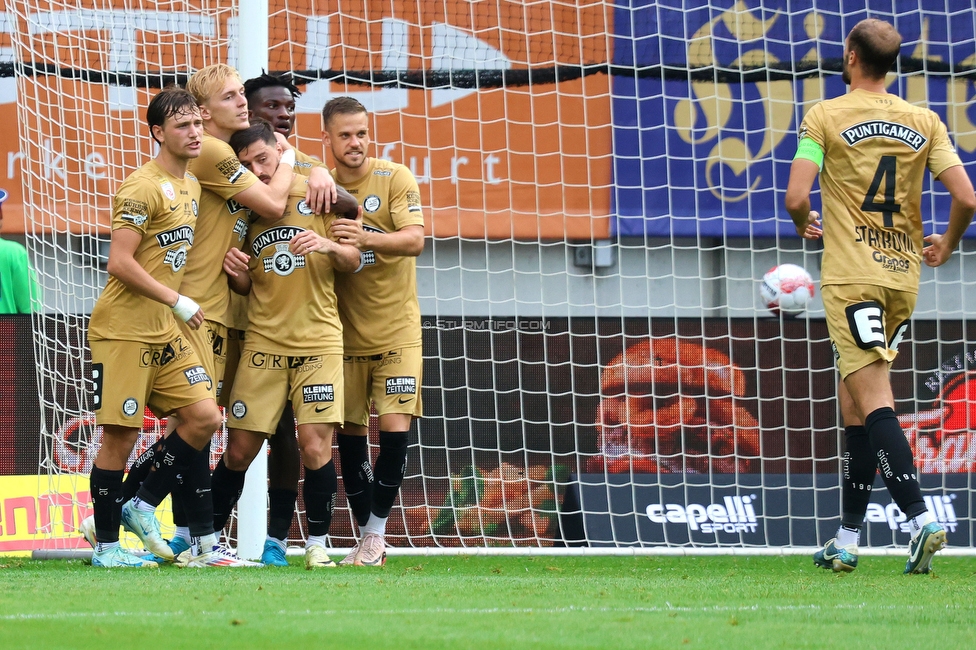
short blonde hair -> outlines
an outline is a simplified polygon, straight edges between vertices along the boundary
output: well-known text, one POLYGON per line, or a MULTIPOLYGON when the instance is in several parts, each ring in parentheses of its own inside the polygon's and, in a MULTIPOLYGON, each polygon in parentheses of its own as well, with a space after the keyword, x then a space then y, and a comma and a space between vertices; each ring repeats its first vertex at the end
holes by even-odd
POLYGON ((207 66, 200 69, 190 77, 185 87, 195 98, 198 105, 202 105, 222 90, 228 79, 232 78, 241 81, 240 75, 236 69, 223 63, 207 66))

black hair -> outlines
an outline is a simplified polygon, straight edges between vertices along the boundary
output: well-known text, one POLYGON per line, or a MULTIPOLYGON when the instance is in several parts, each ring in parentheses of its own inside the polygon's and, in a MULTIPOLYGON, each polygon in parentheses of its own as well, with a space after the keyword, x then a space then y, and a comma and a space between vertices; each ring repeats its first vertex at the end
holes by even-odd
POLYGON ((269 122, 260 118, 254 118, 250 120, 251 125, 248 128, 234 133, 229 140, 230 145, 236 154, 240 154, 239 153, 258 141, 262 141, 270 145, 274 145, 276 141, 275 131, 269 122))
POLYGON ((249 104, 256 93, 264 88, 275 87, 283 87, 289 91, 293 99, 298 99, 302 93, 294 83, 291 73, 269 73, 262 71, 261 75, 244 81, 244 87, 245 95, 248 100, 249 104))

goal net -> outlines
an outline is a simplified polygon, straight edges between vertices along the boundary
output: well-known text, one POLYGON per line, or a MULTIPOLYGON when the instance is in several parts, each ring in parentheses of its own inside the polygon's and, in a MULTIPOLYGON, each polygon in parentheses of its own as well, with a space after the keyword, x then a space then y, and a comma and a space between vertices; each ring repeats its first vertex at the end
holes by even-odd
MULTIPOLYGON (((352 94, 371 111, 372 155, 407 164, 420 183, 429 237, 417 270, 424 335, 424 418, 413 427, 406 480, 388 526, 388 543, 401 547, 619 547, 695 549, 804 549, 829 539, 839 522, 841 433, 835 393, 837 379, 818 292, 798 316, 772 314, 759 296, 763 275, 774 266, 791 262, 819 278, 819 249, 797 238, 782 203, 800 119, 816 101, 844 93, 840 73, 845 34, 866 16, 892 21, 904 37, 898 75, 889 76, 889 90, 942 116, 970 172, 976 158, 976 43, 972 5, 961 1, 616 0, 544 0, 528 3, 499 0, 269 0, 269 71, 293 73, 300 86, 296 143, 301 151, 323 157, 319 112, 329 97, 352 94)), ((141 120, 155 90, 213 62, 238 62, 241 22, 255 19, 230 2, 151 2, 136 0, 12 0, 4 17, 15 57, 0 70, 16 79, 24 218, 45 294, 45 311, 33 320, 41 409, 40 478, 52 508, 39 529, 45 547, 80 546, 72 528, 88 510, 87 475, 101 435, 93 423, 85 332, 87 316, 104 282, 111 195, 123 178, 153 154, 141 120)), ((925 498, 958 547, 974 545, 970 492, 975 459, 976 347, 973 240, 967 238, 948 265, 924 270, 915 321, 891 372, 898 413, 917 457, 925 498)), ((878 480, 863 543, 878 550, 906 545, 906 522, 878 480)), ((925 180, 925 232, 945 230, 949 198, 940 184, 925 180)), ((352 546, 354 525, 341 507, 330 531, 333 547, 352 546)), ((159 423, 148 417, 140 448, 159 435, 159 423)), ((301 518, 296 518, 291 539, 302 539, 301 518)))

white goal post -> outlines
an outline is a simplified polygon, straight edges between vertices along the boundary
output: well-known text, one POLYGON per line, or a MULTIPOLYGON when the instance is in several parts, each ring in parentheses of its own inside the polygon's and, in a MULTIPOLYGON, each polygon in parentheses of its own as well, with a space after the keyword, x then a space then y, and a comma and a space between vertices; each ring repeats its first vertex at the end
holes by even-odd
MULTIPOLYGON (((300 90, 295 145, 322 157, 319 113, 328 97, 353 94, 371 111, 372 155, 407 164, 421 184, 428 236, 417 270, 424 331, 424 418, 414 426, 403 492, 390 518, 388 542, 406 552, 549 552, 800 553, 825 542, 839 525, 841 432, 835 396, 836 376, 818 291, 798 317, 774 316, 759 299, 762 276, 779 263, 798 264, 819 280, 819 249, 797 238, 782 203, 799 120, 816 101, 845 92, 839 74, 845 33, 867 15, 893 21, 905 38, 891 91, 936 111, 946 123, 969 173, 976 171, 976 29, 971 5, 943 1, 847 3, 813 1, 797 11, 789 0, 541 0, 529 3, 506 0, 250 0, 205 2, 130 0, 8 0, 4 20, 12 49, 8 78, 16 79, 23 222, 44 290, 45 308, 33 325, 42 416, 39 474, 43 489, 68 503, 40 522, 38 549, 77 549, 76 522, 88 509, 87 476, 99 439, 88 394, 87 316, 104 281, 111 197, 121 180, 153 153, 141 119, 152 93, 210 63, 230 62, 247 78, 268 71, 292 74, 300 90)), ((948 529, 953 547, 976 550, 972 491, 976 454, 976 292, 976 238, 966 238, 948 265, 924 270, 915 321, 892 371, 898 415, 915 451, 927 502, 948 529)), ((867 553, 899 552, 908 542, 903 518, 878 480, 863 542, 867 553)), ((259 468, 229 534, 244 556, 259 554, 265 527, 264 476, 259 468)), ((946 227, 948 198, 941 184, 925 181, 925 232, 946 227)), ((352 522, 342 496, 329 539, 336 548, 353 545, 352 522)), ((159 434, 158 422, 147 415, 141 449, 159 434)), ((304 520, 297 516, 291 538, 297 544, 304 535, 304 520)))

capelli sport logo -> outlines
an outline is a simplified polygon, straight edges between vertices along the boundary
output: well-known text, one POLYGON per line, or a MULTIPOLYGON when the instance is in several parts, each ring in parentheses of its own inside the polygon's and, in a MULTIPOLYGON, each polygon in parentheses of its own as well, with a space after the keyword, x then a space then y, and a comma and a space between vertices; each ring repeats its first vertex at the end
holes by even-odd
POLYGON ((725 496, 722 501, 705 504, 692 503, 685 505, 677 503, 651 504, 646 507, 646 515, 653 523, 664 524, 670 523, 685 524, 690 530, 711 533, 721 532, 730 533, 753 533, 757 531, 758 519, 752 504, 756 499, 756 495, 748 496, 725 496))

